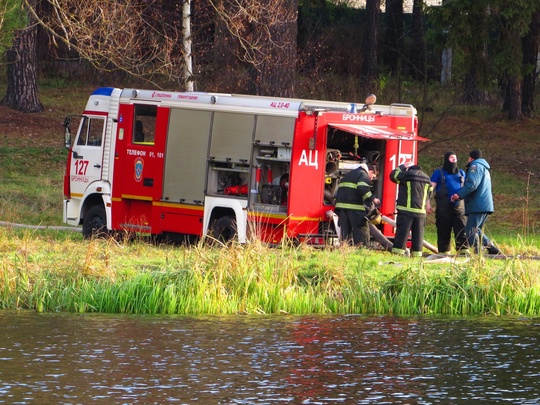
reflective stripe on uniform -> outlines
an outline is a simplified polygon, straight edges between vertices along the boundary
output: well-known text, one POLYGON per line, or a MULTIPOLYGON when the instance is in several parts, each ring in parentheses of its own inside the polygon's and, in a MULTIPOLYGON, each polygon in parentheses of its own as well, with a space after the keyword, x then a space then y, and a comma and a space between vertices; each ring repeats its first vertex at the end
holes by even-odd
POLYGON ((414 213, 422 214, 426 214, 426 210, 425 209, 417 208, 406 207, 404 206, 398 205, 397 204, 396 209, 400 211, 404 211, 414 213))
POLYGON ((346 182, 344 182, 342 183, 339 184, 340 189, 342 187, 355 189, 357 188, 357 184, 356 183, 346 182))
POLYGON ((429 198, 429 194, 432 188, 431 184, 424 184, 424 192, 422 198, 422 204, 421 208, 412 208, 412 201, 413 195, 411 187, 411 182, 406 182, 407 192, 407 206, 397 205, 396 209, 409 212, 422 214, 426 214, 426 208, 427 202, 429 198))
POLYGON ((348 209, 352 209, 361 211, 365 211, 365 207, 363 205, 348 203, 347 203, 340 202, 335 205, 335 208, 348 209))
POLYGON ((398 179, 398 177, 401 172, 401 168, 398 166, 395 170, 394 175, 394 179, 397 184, 401 184, 400 183, 398 179))
POLYGON ((424 192, 422 209, 425 210, 426 210, 426 206, 427 202, 429 199, 429 194, 430 187, 432 190, 432 186, 430 184, 426 184, 424 188, 424 192))
MULTIPOLYGON (((348 188, 356 190, 360 187, 371 187, 368 183, 362 181, 357 183, 348 182, 344 182, 339 184, 339 188, 348 188)), ((335 208, 356 209, 364 211, 365 210, 363 205, 343 203, 337 203, 335 208)), ((370 190, 362 196, 363 201, 365 201, 370 198, 371 198, 373 194, 370 190)))

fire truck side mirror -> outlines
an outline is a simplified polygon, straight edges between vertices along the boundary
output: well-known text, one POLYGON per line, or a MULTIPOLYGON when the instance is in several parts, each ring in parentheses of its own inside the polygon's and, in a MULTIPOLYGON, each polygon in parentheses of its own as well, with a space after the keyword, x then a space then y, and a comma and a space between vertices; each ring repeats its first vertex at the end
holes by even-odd
POLYGON ((66 149, 69 149, 71 146, 71 134, 70 129, 71 117, 67 117, 64 122, 63 127, 64 125, 64 131, 65 145, 66 149))

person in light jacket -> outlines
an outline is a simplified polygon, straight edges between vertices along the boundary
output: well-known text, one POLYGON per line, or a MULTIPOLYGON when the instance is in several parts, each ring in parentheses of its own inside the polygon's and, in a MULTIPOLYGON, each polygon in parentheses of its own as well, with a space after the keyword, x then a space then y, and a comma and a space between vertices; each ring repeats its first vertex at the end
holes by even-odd
POLYGON ((479 237, 482 237, 484 246, 490 254, 501 254, 500 250, 485 236, 483 229, 488 216, 494 212, 494 204, 492 192, 492 186, 490 170, 491 168, 488 162, 482 158, 482 152, 476 149, 469 152, 469 162, 467 166, 466 177, 464 186, 456 193, 452 195, 451 200, 454 202, 463 199, 465 203, 465 214, 467 218, 465 229, 469 246, 474 246, 475 252, 478 253, 480 249, 479 237))

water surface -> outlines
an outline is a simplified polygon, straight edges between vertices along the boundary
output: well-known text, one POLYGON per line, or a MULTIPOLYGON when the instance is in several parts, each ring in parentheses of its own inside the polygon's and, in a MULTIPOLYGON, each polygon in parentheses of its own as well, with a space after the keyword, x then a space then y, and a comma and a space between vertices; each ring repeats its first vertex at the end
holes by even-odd
POLYGON ((39 314, 32 312, 0 311, 0 403, 15 404, 365 404, 455 404, 478 403, 536 404, 540 395, 540 319, 522 318, 462 318, 334 316, 243 316, 209 317, 104 315, 100 314, 39 314))

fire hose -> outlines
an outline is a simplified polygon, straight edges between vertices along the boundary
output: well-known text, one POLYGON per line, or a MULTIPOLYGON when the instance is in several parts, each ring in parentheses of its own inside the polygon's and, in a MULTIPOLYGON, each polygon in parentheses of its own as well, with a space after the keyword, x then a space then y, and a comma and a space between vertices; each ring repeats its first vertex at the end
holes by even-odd
POLYGON ((51 230, 70 231, 81 232, 83 228, 70 226, 69 227, 65 226, 59 226, 37 225, 31 225, 15 223, 3 221, 0 221, 0 226, 15 228, 20 228, 36 230, 51 230))
MULTIPOLYGON (((381 215, 381 221, 386 223, 394 227, 396 227, 396 222, 390 218, 383 215, 381 215)), ((425 240, 423 240, 423 246, 435 253, 438 253, 438 251, 437 247, 436 247, 425 240)))
MULTIPOLYGON (((375 240, 384 247, 386 251, 391 251, 392 244, 370 220, 370 233, 375 240)), ((341 239, 341 235, 340 228, 338 224, 338 216, 332 210, 327 211, 327 216, 332 219, 337 233, 339 238, 341 239)), ((392 226, 396 228, 396 222, 390 218, 384 215, 380 215, 376 218, 379 222, 383 222, 392 226)), ((436 247, 425 240, 423 240, 423 246, 435 253, 439 253, 437 247, 436 247)), ((376 222, 375 220, 372 222, 376 222)))

